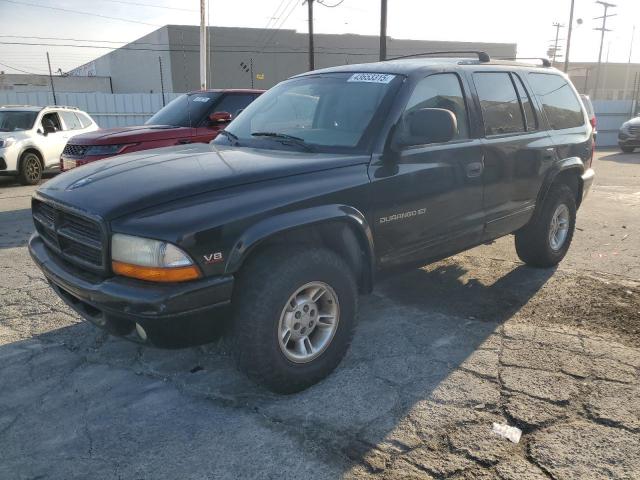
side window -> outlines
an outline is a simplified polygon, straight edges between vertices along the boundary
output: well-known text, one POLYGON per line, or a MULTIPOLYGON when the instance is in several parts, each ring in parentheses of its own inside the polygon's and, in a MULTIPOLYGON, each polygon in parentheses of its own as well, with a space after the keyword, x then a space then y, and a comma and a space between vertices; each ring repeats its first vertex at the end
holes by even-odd
POLYGON ((542 73, 530 73, 528 77, 533 90, 540 100, 544 110, 548 118, 552 129, 556 130, 577 127, 581 126, 585 123, 581 105, 573 90, 564 78, 559 75, 542 73))
POLYGON ((210 113, 222 111, 229 112, 233 118, 250 104, 255 98, 255 96, 251 94, 226 94, 215 106, 210 113))
POLYGON ((78 118, 82 126, 82 128, 86 128, 92 125, 93 122, 85 114, 81 113, 75 113, 78 118))
POLYGON ((513 74, 514 80, 515 85, 516 83, 516 88, 522 107, 525 117, 526 123, 526 127, 527 131, 534 131, 538 129, 538 125, 537 120, 530 97, 521 79, 518 75, 513 74))
POLYGON ((486 136, 493 135, 524 132, 525 128, 524 120, 517 95, 508 72, 483 72, 474 74, 474 79, 481 106, 485 127, 486 136))
POLYGON ((457 140, 469 138, 468 117, 463 93, 459 78, 455 73, 443 73, 429 76, 421 80, 416 86, 408 102, 404 112, 402 121, 403 129, 401 135, 409 135, 405 130, 406 122, 404 121, 411 112, 425 108, 439 108, 449 110, 455 115, 457 122, 458 130, 453 140, 457 140))
POLYGON ((60 119, 57 113, 53 112, 52 113, 48 113, 43 116, 41 122, 43 128, 46 126, 50 128, 53 127, 57 131, 62 130, 60 119))
POLYGON ((81 129, 82 127, 80 122, 76 116, 74 112, 68 111, 59 111, 60 115, 66 127, 66 130, 72 130, 81 129))

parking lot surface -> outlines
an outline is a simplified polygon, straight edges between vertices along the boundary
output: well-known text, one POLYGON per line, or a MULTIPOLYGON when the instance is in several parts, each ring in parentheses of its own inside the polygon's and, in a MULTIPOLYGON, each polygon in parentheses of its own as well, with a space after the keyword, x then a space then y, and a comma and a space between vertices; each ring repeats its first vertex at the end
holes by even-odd
POLYGON ((234 369, 223 341, 202 347, 175 351, 146 348, 106 335, 78 318, 55 296, 29 258, 24 244, 33 229, 29 212, 30 189, 0 178, 0 478, 103 479, 347 478, 564 479, 640 479, 640 153, 625 155, 603 150, 596 161, 597 183, 578 214, 577 230, 570 253, 557 269, 535 270, 517 261, 511 237, 381 282, 373 295, 361 298, 360 321, 351 350, 339 368, 323 382, 299 394, 278 397, 254 385, 234 369), (493 422, 516 426, 524 432, 518 444, 492 433, 493 422))

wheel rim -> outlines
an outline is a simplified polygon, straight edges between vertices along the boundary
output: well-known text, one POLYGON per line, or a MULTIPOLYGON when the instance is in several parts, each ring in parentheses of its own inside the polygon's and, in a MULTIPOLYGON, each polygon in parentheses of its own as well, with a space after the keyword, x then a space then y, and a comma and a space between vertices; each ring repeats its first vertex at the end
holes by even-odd
POLYGON ((328 285, 322 282, 317 281, 308 283, 297 289, 290 297, 281 314, 278 329, 278 338, 280 349, 287 359, 295 363, 306 363, 312 361, 324 352, 332 341, 338 326, 340 313, 338 298, 334 290, 328 285))
POLYGON ((33 182, 39 180, 41 173, 41 166, 38 158, 30 154, 25 160, 25 165, 24 167, 25 171, 25 175, 28 180, 33 182))
POLYGON ((552 216, 549 234, 549 242, 552 249, 556 251, 561 249, 567 239, 569 228, 569 208, 564 204, 559 204, 552 216))

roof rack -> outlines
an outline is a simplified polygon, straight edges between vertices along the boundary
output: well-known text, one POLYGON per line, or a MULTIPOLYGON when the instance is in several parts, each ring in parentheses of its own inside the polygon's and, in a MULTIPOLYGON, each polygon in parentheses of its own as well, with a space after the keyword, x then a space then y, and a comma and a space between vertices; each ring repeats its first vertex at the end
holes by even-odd
POLYGON ((62 108, 66 109, 79 110, 79 108, 74 106, 58 105, 47 105, 42 108, 62 108))
POLYGON ((487 53, 483 51, 467 50, 459 50, 457 51, 443 51, 427 52, 405 55, 387 59, 386 61, 400 59, 417 57, 438 55, 463 54, 472 54, 477 55, 480 62, 487 63, 491 61, 491 57, 487 53))
POLYGON ((0 105, 0 108, 11 108, 24 107, 28 107, 32 108, 35 106, 30 105, 22 104, 24 105, 16 104, 8 104, 4 105, 0 105))
POLYGON ((511 60, 515 61, 524 60, 536 60, 540 61, 543 67, 551 67, 552 65, 549 59, 548 58, 540 57, 496 57, 496 59, 505 60, 511 60))

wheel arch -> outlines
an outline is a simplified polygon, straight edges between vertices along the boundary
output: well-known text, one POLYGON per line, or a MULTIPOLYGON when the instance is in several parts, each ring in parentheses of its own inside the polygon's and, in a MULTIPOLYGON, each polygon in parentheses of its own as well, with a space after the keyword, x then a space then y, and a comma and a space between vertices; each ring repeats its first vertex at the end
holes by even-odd
POLYGON ((583 182, 581 177, 585 170, 584 162, 578 157, 569 157, 559 162, 549 173, 546 177, 538 196, 536 204, 538 206, 542 205, 552 185, 560 183, 565 184, 574 192, 576 203, 576 207, 579 207, 583 197, 583 182))
POLYGON ((254 224, 243 232, 234 244, 229 254, 225 267, 225 273, 234 273, 240 270, 247 258, 264 248, 276 245, 297 244, 322 245, 332 250, 346 261, 355 273, 360 291, 364 293, 370 292, 373 286, 374 264, 374 248, 372 231, 364 215, 356 208, 345 205, 325 205, 285 213, 266 218, 254 224))
POLYGON ((38 148, 32 145, 30 145, 23 148, 18 157, 17 171, 20 171, 25 153, 33 153, 38 156, 41 164, 43 171, 45 167, 44 158, 42 154, 38 148))

